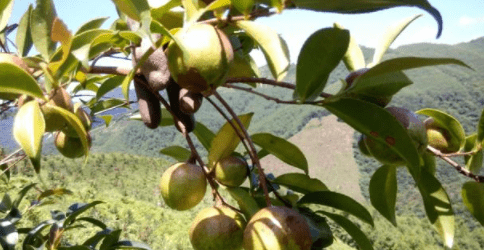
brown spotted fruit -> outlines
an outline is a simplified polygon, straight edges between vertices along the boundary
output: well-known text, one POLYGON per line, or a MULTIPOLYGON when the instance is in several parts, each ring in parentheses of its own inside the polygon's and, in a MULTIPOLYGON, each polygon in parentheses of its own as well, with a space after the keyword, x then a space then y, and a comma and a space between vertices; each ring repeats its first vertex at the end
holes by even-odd
POLYGON ((218 28, 209 24, 197 23, 185 28, 177 32, 175 36, 180 44, 185 49, 188 56, 185 56, 177 43, 172 43, 168 46, 166 54, 168 59, 168 65, 171 75, 180 86, 195 93, 199 93, 207 90, 210 86, 217 87, 224 83, 227 76, 234 57, 232 45, 226 34, 218 28))
POLYGON ((199 213, 194 220, 189 231, 189 236, 192 247, 196 250, 229 249, 234 250, 242 249, 243 237, 246 221, 242 215, 229 208, 224 206, 212 207, 206 208, 199 213))
POLYGON ((304 217, 294 210, 286 207, 276 206, 270 206, 262 209, 252 216, 246 227, 244 233, 243 246, 245 250, 261 250, 265 249, 278 250, 307 250, 311 249, 312 241, 310 229, 304 217))
POLYGON ((460 150, 460 144, 457 138, 453 138, 450 132, 439 124, 432 118, 428 118, 423 122, 427 130, 428 144, 436 149, 440 150, 443 153, 454 153, 460 150))
MULTIPOLYGON (((415 114, 407 109, 399 107, 387 107, 386 110, 396 118, 406 129, 417 149, 420 154, 423 154, 428 144, 427 133, 424 125, 415 114)), ((380 142, 371 137, 364 136, 364 142, 370 154, 376 159, 383 164, 397 166, 401 166, 406 164, 405 160, 402 158, 390 148, 392 143, 394 143, 391 138, 387 138, 387 142, 385 143, 380 142)))
POLYGON ((160 187, 162 197, 165 203, 171 208, 177 210, 187 210, 197 205, 203 198, 205 194, 207 182, 204 174, 202 168, 194 164, 181 162, 173 165, 166 170, 162 175, 159 187, 160 187))

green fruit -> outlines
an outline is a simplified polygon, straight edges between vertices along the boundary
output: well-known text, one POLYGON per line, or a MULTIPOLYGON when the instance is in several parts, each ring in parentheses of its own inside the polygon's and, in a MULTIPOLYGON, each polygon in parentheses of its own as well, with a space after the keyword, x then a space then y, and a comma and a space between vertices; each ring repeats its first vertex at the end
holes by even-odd
MULTIPOLYGON (((385 109, 390 113, 405 127, 417 149, 420 154, 424 153, 428 143, 426 130, 423 122, 419 120, 417 116, 412 112, 404 108, 394 107, 389 107, 385 109)), ((390 165, 400 166, 406 164, 405 160, 398 155, 398 154, 391 150, 390 146, 385 143, 377 141, 370 137, 365 136, 364 139, 365 144, 367 147, 369 152, 372 156, 383 164, 390 165)))
POLYGON ((166 170, 163 174, 160 183, 160 187, 162 198, 169 207, 176 210, 187 210, 197 205, 204 197, 207 183, 203 171, 199 166, 192 164, 181 162, 173 165, 166 170))
POLYGON ((243 245, 245 250, 261 250, 265 249, 278 250, 307 250, 311 249, 312 242, 310 229, 304 217, 302 216, 294 210, 286 207, 277 207, 273 206, 264 208, 255 214, 248 223, 244 233, 244 241, 243 245))
POLYGON ((446 129, 437 124, 433 118, 429 118, 424 121, 424 124, 427 130, 428 144, 434 148, 439 150, 443 153, 454 153, 460 150, 460 145, 457 139, 453 139, 450 132, 446 129))
MULTIPOLYGON (((54 136, 55 136, 55 141, 54 143, 59 152, 64 156, 70 158, 78 158, 84 156, 84 152, 82 143, 80 138, 72 137, 67 136, 64 132, 56 132, 54 136)), ((89 134, 87 134, 87 138, 89 147, 91 146, 91 138, 89 134)))
POLYGON ((232 250, 242 249, 243 237, 244 230, 246 223, 244 217, 231 209, 227 207, 210 207, 204 209, 197 215, 192 224, 189 233, 190 241, 194 250, 227 249, 234 249, 232 250))
POLYGON ((73 112, 73 105, 69 94, 64 88, 60 87, 53 90, 48 97, 52 97, 48 103, 41 106, 41 109, 43 113, 46 125, 46 132, 50 132, 67 129, 68 123, 65 118, 50 106, 56 106, 67 110, 73 112))
POLYGON ((195 93, 199 93, 208 89, 210 86, 217 87, 224 83, 229 71, 230 66, 234 58, 232 46, 227 36, 217 28, 208 24, 196 23, 176 33, 175 36, 185 49, 189 56, 186 61, 179 46, 175 43, 170 44, 167 50, 168 65, 171 75, 180 86, 195 93))
MULTIPOLYGON (((90 131, 92 127, 92 120, 89 114, 83 109, 82 108, 81 103, 76 103, 74 106, 74 114, 79 118, 82 123, 84 128, 86 131, 90 131)), ((68 124, 67 128, 62 130, 64 132, 69 136, 72 137, 78 137, 78 135, 74 128, 68 124)))
POLYGON ((217 181, 223 185, 233 187, 238 187, 246 180, 248 172, 248 166, 245 160, 239 157, 235 156, 229 156, 217 162, 214 168, 215 178, 217 181))

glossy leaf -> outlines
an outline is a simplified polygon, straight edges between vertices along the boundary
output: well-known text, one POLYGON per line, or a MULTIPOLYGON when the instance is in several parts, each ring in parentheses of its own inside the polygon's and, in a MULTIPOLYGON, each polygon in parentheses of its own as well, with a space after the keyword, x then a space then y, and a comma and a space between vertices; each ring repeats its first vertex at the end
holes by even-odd
MULTIPOLYGON (((256 66, 256 65, 254 61, 250 55, 244 55, 241 53, 235 52, 234 55, 234 60, 230 67, 228 75, 229 78, 248 77, 256 77, 260 75, 259 70, 256 66)), ((250 85, 254 87, 255 87, 256 83, 251 83, 253 84, 247 83, 250 85)))
POLYGON ((328 190, 327 186, 318 179, 314 178, 310 178, 308 175, 299 173, 287 173, 277 177, 277 178, 271 182, 273 183, 284 186, 294 191, 299 192, 303 194, 307 194, 312 192, 323 191, 328 190))
POLYGON ((397 192, 397 188, 396 167, 385 165, 377 169, 370 180, 369 187, 370 201, 373 206, 382 215, 395 226, 397 226, 396 221, 395 212, 395 208, 397 192))
POLYGON ((191 154, 190 150, 180 146, 170 146, 160 150, 160 153, 171 157, 178 161, 178 162, 182 162, 186 161, 190 158, 191 154))
POLYGON ((263 149, 267 150, 272 154, 284 162, 288 164, 304 171, 304 173, 308 174, 308 164, 306 158, 299 148, 295 145, 288 141, 280 137, 278 137, 268 133, 259 133, 251 136, 253 142, 263 149))
POLYGON ((94 29, 75 35, 72 40, 71 53, 81 62, 84 67, 89 68, 88 62, 89 58, 89 52, 91 47, 91 43, 99 36, 106 34, 112 34, 111 30, 94 29))
MULTIPOLYGON (((229 7, 229 6, 234 3, 230 0, 213 0, 207 7, 206 5, 206 10, 209 11, 211 11, 219 9, 225 7, 229 7)), ((248 0, 250 1, 252 0, 248 0)))
POLYGON ((373 56, 373 62, 367 67, 371 67, 377 64, 382 60, 383 56, 391 45, 395 40, 403 31, 409 25, 414 21, 423 15, 420 14, 403 20, 397 24, 390 27, 388 29, 385 34, 383 38, 380 42, 378 46, 377 46, 373 56))
POLYGON ((427 151, 423 153, 422 158, 423 160, 421 168, 429 173, 433 175, 435 175, 436 171, 436 156, 432 153, 428 151, 427 151))
POLYGON ((24 187, 23 187, 21 191, 20 190, 17 197, 13 202, 13 207, 19 207, 20 203, 25 196, 29 190, 36 186, 36 183, 31 183, 33 184, 28 185, 24 187))
MULTIPOLYGON (((353 36, 350 35, 350 37, 348 47, 345 54, 344 53, 343 61, 348 71, 352 72, 366 67, 365 59, 362 51, 360 47, 353 36)), ((337 23, 333 23, 335 28, 344 29, 344 27, 337 23)))
POLYGON ((359 77, 355 79, 352 85, 348 90, 347 93, 352 93, 365 95, 372 96, 391 96, 395 94, 403 88, 412 84, 413 83, 404 73, 399 71, 395 72, 390 72, 372 76, 366 74, 372 70, 371 69, 359 77))
POLYGON ((122 231, 123 230, 119 229, 111 232, 105 237, 100 247, 100 250, 108 250, 113 249, 115 245, 119 240, 122 231))
POLYGON ((342 227, 353 239, 362 250, 373 250, 373 247, 370 241, 366 235, 361 231, 361 229, 348 219, 343 216, 333 213, 322 211, 317 211, 317 213, 320 213, 328 217, 342 227))
POLYGON ((17 29, 16 39, 17 51, 19 55, 23 57, 27 56, 29 52, 33 45, 33 43, 30 26, 30 21, 31 15, 33 8, 30 4, 27 10, 22 16, 19 22, 19 25, 17 29))
POLYGON ((411 1, 393 0, 383 0, 379 1, 369 0, 351 0, 325 1, 303 0, 292 0, 293 3, 299 8, 317 11, 343 13, 366 13, 395 7, 404 6, 417 7, 426 11, 434 17, 438 24, 437 38, 441 36, 443 23, 441 13, 430 4, 427 0, 415 0, 411 1))
POLYGON ((10 55, 4 54, 0 54, 0 93, 24 94, 35 97, 45 100, 43 93, 36 81, 29 73, 10 62, 10 55))
POLYGON ((120 99, 112 98, 97 102, 92 108, 91 106, 91 114, 96 114, 108 109, 121 107, 125 107, 126 106, 126 102, 120 99))
POLYGON ((471 182, 467 182, 463 185, 462 190, 462 198, 463 202, 467 208, 470 212, 476 219, 481 225, 484 225, 484 183, 480 183, 472 181, 471 182))
POLYGON ((199 122, 198 121, 193 132, 203 146, 207 151, 210 149, 213 139, 215 136, 216 135, 203 124, 199 122))
POLYGON ((85 221, 90 223, 104 230, 104 229, 108 228, 107 227, 104 223, 99 220, 89 217, 80 217, 82 218, 77 218, 76 221, 85 221))
POLYGON ((322 249, 329 246, 333 244, 334 240, 334 237, 326 218, 307 208, 303 207, 298 207, 298 211, 306 220, 310 229, 312 241, 312 249, 322 249))
POLYGON ((423 199, 424 205, 428 219, 442 238, 445 246, 451 249, 454 239, 454 232, 455 228, 454 215, 449 197, 440 182, 431 174, 425 171, 422 171, 422 180, 417 183, 418 187, 423 199))
POLYGON ((290 65, 289 55, 289 51, 287 45, 277 33, 273 30, 267 26, 251 21, 236 21, 236 26, 246 31, 247 35, 248 35, 260 46, 263 53, 267 61, 269 67, 274 78, 279 81, 283 79, 286 75, 290 65))
POLYGON ((2 171, 5 175, 7 179, 7 182, 10 181, 10 175, 11 177, 10 169, 8 165, 9 164, 1 164, 0 167, 0 171, 2 171))
POLYGON ((305 41, 298 58, 296 73, 296 83, 295 96, 303 102, 306 101, 312 101, 318 96, 326 85, 329 76, 339 63, 345 54, 348 47, 350 37, 348 31, 337 28, 325 28, 319 30, 314 33, 305 41))
POLYGON ((10 196, 9 197, 8 193, 5 193, 3 197, 1 202, 0 203, 0 211, 1 213, 5 213, 12 209, 12 202, 10 196))
POLYGON ((315 204, 327 206, 341 210, 351 214, 365 222, 373 226, 374 226, 373 220, 370 214, 366 208, 357 202, 353 199, 345 195, 338 193, 330 191, 319 191, 310 193, 309 193, 302 197, 298 202, 299 205, 306 204, 315 204))
POLYGON ((55 195, 56 196, 61 196, 67 194, 71 195, 73 192, 67 189, 63 188, 58 188, 56 189, 49 189, 42 192, 37 198, 38 202, 39 201, 47 197, 55 195))
POLYGON ((125 77, 126 76, 113 76, 103 82, 99 88, 96 94, 96 99, 100 100, 105 94, 118 87, 121 85, 125 77))
POLYGON ((471 173, 475 174, 479 174, 479 173, 482 168, 484 157, 482 148, 482 144, 477 141, 477 134, 474 134, 467 137, 466 136, 465 145, 463 151, 466 152, 474 152, 474 154, 470 155, 471 156, 467 155, 464 157, 466 165, 466 169, 470 171, 471 173))
MULTIPOLYGON (((224 158, 230 155, 236 148, 240 142, 240 139, 237 134, 232 127, 227 121, 217 133, 213 139, 208 155, 208 164, 210 167, 215 165, 219 160, 224 158)), ((249 114, 240 115, 239 118, 246 130, 249 125, 253 115, 253 113, 247 113, 249 114)), ((232 119, 231 121, 235 126, 242 135, 243 133, 237 123, 232 119)))
POLYGON ((248 220, 256 213, 260 210, 260 208, 257 203, 255 199, 251 196, 245 188, 237 187, 226 187, 226 189, 229 193, 233 199, 237 201, 239 207, 244 214, 248 220))
POLYGON ((445 129, 450 133, 451 140, 456 140, 458 145, 461 145, 460 148, 463 148, 466 139, 465 136, 465 132, 462 126, 458 120, 452 116, 440 110, 427 108, 428 109, 423 109, 416 112, 418 114, 425 115, 433 118, 436 125, 445 129))
POLYGON ((56 12, 53 1, 51 0, 37 0, 37 4, 35 9, 31 12, 30 26, 33 43, 36 49, 42 56, 48 62, 51 56, 55 50, 55 44, 51 38, 51 33, 54 20, 57 15, 56 12))
POLYGON ((102 25, 109 17, 100 17, 87 21, 86 23, 82 24, 80 28, 76 31, 75 35, 91 30, 95 29, 99 29, 102 25))
POLYGON ((30 101, 23 105, 19 110, 15 117, 13 128, 13 133, 14 137, 17 142, 22 148, 25 153, 30 159, 32 163, 37 174, 40 172, 40 160, 42 145, 42 141, 43 135, 45 131, 45 123, 43 115, 38 102, 34 101, 30 101))
POLYGON ((386 144, 386 138, 394 138, 395 144, 389 148, 407 161, 409 170, 415 180, 419 180, 419 175, 420 157, 416 147, 409 135, 407 131, 397 119, 387 111, 378 106, 361 100, 345 98, 340 98, 332 102, 328 102, 324 106, 327 110, 339 117, 349 125, 361 133, 371 137, 375 140, 386 144))

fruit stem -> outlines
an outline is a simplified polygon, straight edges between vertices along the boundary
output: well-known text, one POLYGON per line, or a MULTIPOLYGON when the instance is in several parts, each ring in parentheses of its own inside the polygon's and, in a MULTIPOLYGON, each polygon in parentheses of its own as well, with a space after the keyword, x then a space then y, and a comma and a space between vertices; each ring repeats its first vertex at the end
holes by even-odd
POLYGON ((266 201, 267 208, 271 206, 271 202, 269 196, 265 175, 262 168, 258 157, 257 156, 256 150, 254 145, 246 129, 238 117, 233 110, 218 93, 215 89, 213 92, 214 95, 220 102, 230 114, 237 123, 245 138, 250 148, 249 152, 252 161, 254 165, 258 168, 259 176, 259 180, 263 190, 266 201))
POLYGON ((427 150, 434 154, 436 156, 440 158, 448 163, 452 166, 460 173, 467 177, 474 179, 477 182, 484 183, 484 176, 476 175, 464 168, 454 161, 438 150, 430 146, 427 146, 427 150))

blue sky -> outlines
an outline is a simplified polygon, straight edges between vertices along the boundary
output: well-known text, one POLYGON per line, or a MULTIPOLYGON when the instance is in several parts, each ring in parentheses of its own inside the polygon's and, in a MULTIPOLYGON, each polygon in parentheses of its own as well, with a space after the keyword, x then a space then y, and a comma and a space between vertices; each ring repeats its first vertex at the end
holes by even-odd
MULTIPOLYGON (((418 14, 425 14, 411 25, 407 29, 395 42, 393 47, 408 44, 425 42, 434 43, 456 44, 462 42, 466 42, 484 35, 484 0, 429 0, 429 2, 441 12, 444 22, 443 34, 439 40, 435 38, 437 31, 437 24, 429 14, 417 8, 401 7, 367 14, 349 15, 333 14, 299 10, 293 10, 285 11, 281 14, 265 18, 259 18, 257 22, 270 26, 286 40, 290 49, 291 61, 295 62, 300 49, 305 40, 314 32, 319 29, 330 26, 336 21, 349 30, 359 44, 369 47, 374 47, 388 26, 408 17, 418 14)), ((74 31, 83 23, 93 18, 106 16, 111 17, 106 23, 106 28, 116 19, 117 15, 113 3, 109 0, 83 0, 79 1, 65 0, 54 0, 58 16, 67 24, 70 30, 74 31)), ((29 4, 34 4, 35 0, 16 0, 10 23, 18 22, 21 16, 27 9, 29 4)), ((254 54, 258 64, 266 64, 261 60, 261 54, 254 54)), ((155 4, 163 3, 167 0, 149 0, 155 4)))

